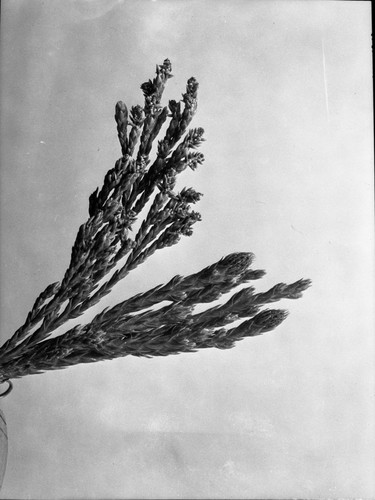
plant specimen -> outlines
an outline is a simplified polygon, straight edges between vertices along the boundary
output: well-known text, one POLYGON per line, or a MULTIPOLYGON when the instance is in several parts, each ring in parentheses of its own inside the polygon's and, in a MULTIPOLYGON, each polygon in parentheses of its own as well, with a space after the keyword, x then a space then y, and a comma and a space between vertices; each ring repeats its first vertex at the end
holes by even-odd
POLYGON ((252 286, 240 289, 225 302, 197 313, 195 305, 209 304, 239 286, 263 277, 264 271, 251 268, 253 254, 247 252, 233 253, 200 271, 188 276, 176 276, 167 283, 138 294, 102 311, 88 324, 78 325, 55 337, 53 332, 70 320, 78 317, 101 300, 121 280, 158 250, 176 244, 182 236, 191 236, 193 224, 200 220, 200 214, 191 208, 202 196, 192 188, 175 189, 177 176, 187 168, 194 170, 205 161, 203 154, 197 150, 204 140, 202 128, 188 128, 197 108, 198 84, 194 77, 189 79, 181 101, 170 100, 167 107, 160 104, 167 80, 172 77, 170 60, 166 59, 156 70, 156 77, 140 85, 144 95, 144 106, 137 105, 129 108, 120 100, 115 106, 115 118, 122 155, 104 177, 103 186, 92 193, 89 199, 89 218, 80 227, 72 248, 70 264, 61 281, 49 285, 37 298, 24 323, 0 349, 0 382, 49 370, 64 368, 73 365, 111 359, 128 355, 151 357, 190 352, 212 347, 227 349, 243 338, 262 334, 277 327, 286 317, 286 310, 262 309, 265 305, 285 298, 298 299, 311 282, 303 279, 289 285, 280 283, 263 293, 256 293, 252 286), (132 233, 136 223, 146 210, 145 218, 132 233), (238 319, 244 320, 236 326, 231 324, 238 319), (169 302, 156 310, 157 305, 165 301, 169 302))

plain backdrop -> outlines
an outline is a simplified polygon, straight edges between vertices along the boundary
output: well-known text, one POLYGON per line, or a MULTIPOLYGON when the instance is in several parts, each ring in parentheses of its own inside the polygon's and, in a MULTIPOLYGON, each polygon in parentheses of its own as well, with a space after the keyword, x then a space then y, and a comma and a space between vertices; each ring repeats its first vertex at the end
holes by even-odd
POLYGON ((166 281, 176 274, 191 274, 234 251, 254 251, 257 267, 267 271, 266 277, 256 284, 259 291, 304 277, 313 279, 313 286, 297 301, 279 304, 291 312, 286 321, 273 333, 243 341, 230 351, 214 350, 159 359, 127 358, 17 379, 12 394, 0 403, 8 421, 9 459, 1 498, 308 498, 374 498, 374 389, 373 184, 371 29, 370 2, 202 0, 10 0, 1 2, 1 337, 4 342, 23 322, 40 290, 63 276, 78 226, 87 218, 88 197, 120 155, 113 113, 116 100, 142 105, 141 83, 154 76, 155 66, 168 57, 172 61, 174 78, 169 81, 164 100, 180 98, 190 75, 200 82, 199 109, 192 125, 205 128, 205 163, 195 172, 182 173, 178 187, 191 186, 205 194, 197 208, 203 215, 191 238, 185 238, 176 246, 159 252, 116 287, 100 308, 166 281))

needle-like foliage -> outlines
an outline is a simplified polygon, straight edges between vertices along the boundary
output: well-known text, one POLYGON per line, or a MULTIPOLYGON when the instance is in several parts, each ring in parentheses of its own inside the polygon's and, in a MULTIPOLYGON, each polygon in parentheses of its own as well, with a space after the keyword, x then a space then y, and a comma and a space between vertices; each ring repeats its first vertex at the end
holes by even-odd
POLYGON ((103 186, 95 190, 89 198, 89 218, 80 227, 72 248, 70 264, 61 281, 49 285, 37 298, 24 323, 0 349, 0 381, 78 364, 110 359, 128 355, 152 357, 190 352, 209 347, 228 349, 245 337, 254 336, 275 329, 288 315, 283 310, 261 309, 264 305, 286 298, 298 298, 310 284, 310 280, 300 280, 290 285, 278 284, 265 293, 256 293, 253 287, 243 288, 221 304, 196 314, 195 306, 215 301, 238 286, 262 278, 264 271, 250 268, 254 256, 250 253, 234 253, 190 276, 176 276, 167 283, 127 299, 113 307, 102 311, 89 324, 76 326, 58 336, 51 337, 52 333, 71 319, 77 318, 107 295, 118 282, 158 250, 176 244, 182 236, 191 236, 193 224, 200 220, 200 214, 191 208, 202 196, 192 188, 175 191, 177 176, 188 167, 194 170, 204 162, 204 155, 196 150, 204 141, 202 128, 188 128, 197 108, 198 84, 194 77, 189 79, 181 101, 170 100, 168 106, 160 105, 164 89, 171 75, 171 62, 167 58, 156 70, 155 78, 141 85, 145 104, 129 108, 120 100, 115 106, 115 118, 122 156, 105 176, 103 186), (148 205, 148 210, 137 231, 131 231, 148 205), (244 320, 235 327, 231 324, 238 319, 244 320), (157 305, 166 301, 167 305, 154 309, 157 305))

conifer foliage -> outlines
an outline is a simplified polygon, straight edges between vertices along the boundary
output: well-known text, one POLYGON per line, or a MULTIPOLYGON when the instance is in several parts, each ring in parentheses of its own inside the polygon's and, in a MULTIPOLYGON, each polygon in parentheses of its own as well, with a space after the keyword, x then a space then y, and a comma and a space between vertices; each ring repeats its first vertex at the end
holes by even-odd
POLYGON ((106 360, 129 355, 150 357, 192 352, 205 348, 230 349, 240 340, 272 330, 285 319, 287 311, 263 308, 267 304, 286 298, 297 299, 310 284, 310 280, 302 279, 289 285, 280 283, 263 293, 256 293, 253 286, 243 287, 222 304, 208 307, 202 312, 195 312, 198 304, 210 304, 240 285, 262 278, 264 271, 251 268, 254 254, 243 252, 230 254, 217 262, 190 276, 176 276, 167 283, 127 299, 111 308, 103 310, 88 324, 76 326, 53 338, 53 332, 70 320, 80 316, 109 293, 116 284, 157 251, 176 244, 182 236, 191 236, 194 224, 202 217, 192 208, 202 196, 191 187, 176 191, 177 176, 187 168, 194 170, 204 162, 204 155, 197 150, 204 140, 203 128, 188 128, 197 108, 198 83, 194 77, 189 79, 181 101, 170 100, 167 107, 161 104, 164 88, 171 76, 171 63, 167 58, 157 69, 154 79, 141 84, 145 103, 128 108, 121 100, 115 105, 115 119, 122 155, 105 176, 102 187, 95 190, 89 198, 88 219, 79 228, 71 253, 70 264, 61 281, 49 285, 37 298, 24 323, 0 349, 0 382, 15 378, 84 363, 106 360), (233 321, 244 320, 233 327, 233 321), (154 308, 163 302, 168 304, 154 308))

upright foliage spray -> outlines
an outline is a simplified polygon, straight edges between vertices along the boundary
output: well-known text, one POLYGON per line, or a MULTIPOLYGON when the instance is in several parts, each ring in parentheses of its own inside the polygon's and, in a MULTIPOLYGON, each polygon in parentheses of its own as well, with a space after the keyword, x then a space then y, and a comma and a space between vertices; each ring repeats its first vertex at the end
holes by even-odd
POLYGON ((112 359, 128 355, 151 357, 190 352, 205 348, 231 349, 237 341, 272 330, 284 320, 287 314, 284 310, 263 308, 266 304, 287 298, 298 299, 311 282, 305 278, 288 285, 280 282, 265 293, 256 293, 252 286, 242 287, 224 303, 195 314, 195 305, 211 303, 238 286, 260 278, 266 273, 251 267, 254 255, 248 252, 234 253, 189 276, 176 276, 168 282, 136 295, 100 312, 90 323, 73 327, 61 335, 51 337, 54 331, 70 320, 78 317, 101 300, 116 284, 157 251, 176 244, 182 236, 191 236, 193 224, 200 220, 200 214, 191 208, 202 196, 192 188, 184 188, 179 192, 175 190, 177 176, 187 168, 194 170, 204 162, 204 155, 197 151, 203 140, 203 128, 188 128, 197 108, 198 83, 194 77, 189 79, 181 101, 170 100, 167 107, 161 104, 162 95, 171 73, 171 63, 167 58, 156 70, 155 78, 140 85, 144 95, 144 106, 137 105, 129 108, 120 100, 115 106, 115 118, 122 156, 106 174, 101 189, 97 188, 89 197, 88 220, 81 225, 72 248, 70 264, 61 281, 49 285, 37 298, 24 323, 0 349, 0 383, 20 377, 79 364, 112 359), (132 231, 133 225, 149 207, 137 231, 132 231), (153 307, 166 300, 168 304, 158 308, 153 307), (236 326, 231 325, 238 319, 244 319, 236 326), (157 148, 151 149, 158 138, 157 148))

